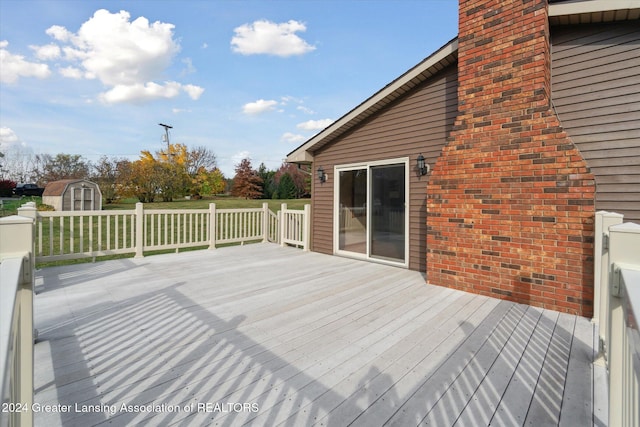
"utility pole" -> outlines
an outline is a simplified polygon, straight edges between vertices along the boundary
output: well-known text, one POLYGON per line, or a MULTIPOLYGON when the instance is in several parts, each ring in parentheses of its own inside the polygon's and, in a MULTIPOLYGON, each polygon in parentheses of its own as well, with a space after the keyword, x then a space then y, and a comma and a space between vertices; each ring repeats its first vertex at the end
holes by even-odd
POLYGON ((170 154, 170 145, 169 134, 168 129, 172 129, 173 128, 172 126, 160 123, 158 124, 163 127, 164 127, 165 131, 165 138, 167 145, 167 155, 169 158, 170 154))

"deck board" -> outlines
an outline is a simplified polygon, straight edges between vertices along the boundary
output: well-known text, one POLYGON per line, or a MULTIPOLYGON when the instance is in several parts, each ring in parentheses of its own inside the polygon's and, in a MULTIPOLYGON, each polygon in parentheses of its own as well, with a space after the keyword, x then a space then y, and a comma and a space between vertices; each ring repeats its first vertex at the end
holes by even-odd
POLYGON ((43 269, 38 272, 34 319, 40 334, 35 349, 35 401, 41 404, 115 406, 115 411, 52 413, 35 413, 36 425, 125 425, 143 423, 150 425, 324 425, 328 426, 357 425, 503 425, 565 423, 592 424, 594 382, 601 377, 593 374, 593 325, 585 319, 425 284, 421 274, 403 269, 264 244, 43 269), (197 411, 197 404, 245 403, 257 405, 258 411, 197 411), (167 405, 162 412, 121 411, 121 405, 167 405))

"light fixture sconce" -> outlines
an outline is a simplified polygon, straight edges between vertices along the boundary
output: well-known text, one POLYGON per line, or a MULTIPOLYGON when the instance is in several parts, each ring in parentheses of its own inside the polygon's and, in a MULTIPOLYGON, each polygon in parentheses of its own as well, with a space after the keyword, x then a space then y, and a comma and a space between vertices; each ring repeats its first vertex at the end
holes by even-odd
POLYGON ((317 175, 320 182, 322 183, 326 182, 327 176, 321 165, 317 170, 317 175))
POLYGON ((419 173, 420 176, 426 175, 430 171, 430 167, 429 165, 425 163, 425 159, 423 155, 419 154, 417 158, 417 169, 419 173))

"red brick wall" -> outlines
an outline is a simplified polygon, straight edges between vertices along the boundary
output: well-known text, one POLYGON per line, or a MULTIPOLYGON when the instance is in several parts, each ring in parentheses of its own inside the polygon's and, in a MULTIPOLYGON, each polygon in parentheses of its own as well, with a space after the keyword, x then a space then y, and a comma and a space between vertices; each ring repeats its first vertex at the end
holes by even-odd
POLYGON ((441 156, 433 167, 427 190, 427 278, 430 283, 590 317, 593 307, 593 222, 595 182, 583 158, 563 129, 550 105, 550 64, 547 9, 547 0, 461 0, 459 15, 459 113, 454 127, 441 156))

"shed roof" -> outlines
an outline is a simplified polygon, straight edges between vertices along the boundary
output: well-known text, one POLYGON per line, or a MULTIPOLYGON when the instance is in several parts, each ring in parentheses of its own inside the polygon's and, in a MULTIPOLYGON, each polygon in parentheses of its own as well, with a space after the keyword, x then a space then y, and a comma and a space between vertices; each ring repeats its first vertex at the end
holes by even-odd
POLYGON ((65 191, 68 186, 75 183, 82 182, 97 186, 97 184, 93 182, 89 181, 85 179, 66 179, 64 180, 54 181, 47 184, 43 193, 43 196, 61 196, 65 191))
MULTIPOLYGON (((291 163, 308 164, 313 162, 313 152, 341 136, 407 92, 420 83, 457 61, 458 51, 458 41, 456 37, 442 47, 330 125, 288 154, 286 161, 291 163)), ((549 21, 551 25, 584 24, 630 20, 640 20, 640 2, 636 0, 554 0, 549 6, 549 21)))

